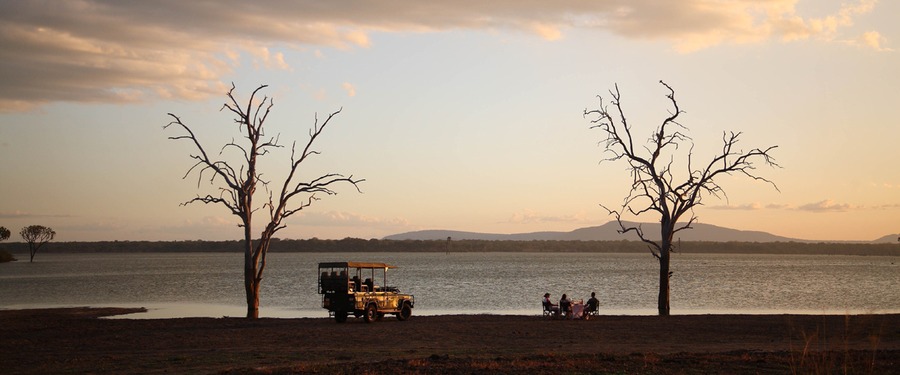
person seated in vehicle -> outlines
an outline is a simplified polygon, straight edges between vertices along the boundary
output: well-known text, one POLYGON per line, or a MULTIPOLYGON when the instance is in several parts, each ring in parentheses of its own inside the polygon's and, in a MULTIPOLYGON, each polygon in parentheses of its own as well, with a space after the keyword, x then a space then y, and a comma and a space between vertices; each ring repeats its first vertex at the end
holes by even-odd
POLYGON ((559 302, 559 309, 561 314, 565 317, 569 317, 572 311, 571 307, 572 303, 571 300, 568 299, 566 294, 563 294, 559 302))
POLYGON ((366 278, 364 284, 366 287, 366 291, 370 292, 374 292, 374 283, 371 278, 366 278))
POLYGON ((545 293, 542 304, 543 304, 544 311, 550 312, 551 313, 555 315, 559 315, 559 307, 551 302, 550 297, 550 293, 545 293))
POLYGON ((359 277, 360 276, 353 276, 352 280, 352 284, 354 289, 354 291, 361 291, 361 281, 359 277))
POLYGON ((585 306, 584 313, 585 320, 591 315, 597 314, 599 307, 599 301, 596 297, 596 293, 592 291, 591 297, 587 302, 585 306))

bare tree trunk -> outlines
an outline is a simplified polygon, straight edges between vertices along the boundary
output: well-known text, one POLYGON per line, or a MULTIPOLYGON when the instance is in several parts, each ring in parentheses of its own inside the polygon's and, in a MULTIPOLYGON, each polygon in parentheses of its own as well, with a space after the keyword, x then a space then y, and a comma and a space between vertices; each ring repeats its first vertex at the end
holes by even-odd
POLYGON ((659 275, 659 284, 658 307, 658 314, 662 316, 666 316, 670 315, 670 287, 669 283, 670 257, 668 251, 664 251, 660 256, 659 260, 660 264, 659 275))
POLYGON ((257 281, 257 263, 253 254, 253 246, 252 235, 249 221, 244 224, 245 231, 244 268, 244 278, 245 294, 247 305, 247 318, 255 319, 258 318, 259 302, 259 284, 257 281))
POLYGON ((247 313, 246 317, 254 319, 258 318, 259 304, 259 283, 256 277, 256 268, 251 256, 248 252, 245 257, 244 280, 247 308, 247 313))
POLYGON ((255 282, 247 287, 247 313, 246 318, 253 319, 257 319, 259 316, 259 295, 260 283, 255 282))
POLYGON ((669 220, 662 220, 661 225, 661 233, 662 237, 659 258, 660 267, 659 272, 659 285, 658 308, 658 312, 660 316, 666 316, 670 315, 670 258, 672 246, 672 242, 674 235, 674 222, 669 220))

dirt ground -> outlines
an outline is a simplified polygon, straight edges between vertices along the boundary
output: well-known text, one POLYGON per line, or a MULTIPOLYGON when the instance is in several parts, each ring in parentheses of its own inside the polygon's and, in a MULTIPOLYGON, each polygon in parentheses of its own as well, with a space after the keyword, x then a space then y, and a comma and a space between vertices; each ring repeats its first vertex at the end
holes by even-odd
POLYGON ((416 373, 495 374, 501 373, 730 374, 900 374, 900 314, 836 316, 798 315, 705 315, 661 317, 653 316, 601 316, 588 321, 550 320, 537 316, 469 315, 455 316, 415 316, 402 323, 390 316, 371 325, 352 318, 342 325, 325 318, 280 319, 198 318, 145 320, 104 319, 100 317, 127 313, 136 309, 92 308, 68 309, 0 310, 0 374, 90 373, 95 374, 207 373, 236 374, 351 373, 416 373))

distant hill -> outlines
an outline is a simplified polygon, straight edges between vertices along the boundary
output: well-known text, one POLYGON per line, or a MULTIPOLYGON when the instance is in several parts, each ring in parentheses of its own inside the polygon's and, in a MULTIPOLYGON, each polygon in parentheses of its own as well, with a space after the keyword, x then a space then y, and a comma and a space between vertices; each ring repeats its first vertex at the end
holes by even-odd
POLYGON ((392 235, 384 237, 385 240, 445 240, 449 237, 455 240, 486 240, 490 241, 505 240, 527 241, 536 240, 561 240, 566 233, 564 232, 538 232, 515 234, 500 234, 469 232, 462 231, 442 230, 422 230, 392 235))
MULTIPOLYGON (((567 232, 540 232, 509 234, 499 234, 443 230, 427 230, 402 233, 383 237, 387 240, 445 240, 449 237, 455 240, 505 240, 528 241, 532 240, 589 241, 604 241, 635 240, 639 239, 636 234, 630 232, 626 235, 618 233, 619 226, 616 222, 612 221, 600 226, 582 228, 567 232)), ((779 236, 764 232, 738 230, 707 224, 693 224, 691 229, 684 230, 676 234, 676 238, 684 241, 737 242, 809 242, 809 241, 779 236)), ((640 224, 648 238, 659 240, 659 223, 644 223, 640 224)), ((637 223, 625 223, 628 225, 637 223)))
POLYGON ((896 243, 900 242, 900 234, 890 234, 883 237, 877 239, 872 242, 876 243, 896 243))

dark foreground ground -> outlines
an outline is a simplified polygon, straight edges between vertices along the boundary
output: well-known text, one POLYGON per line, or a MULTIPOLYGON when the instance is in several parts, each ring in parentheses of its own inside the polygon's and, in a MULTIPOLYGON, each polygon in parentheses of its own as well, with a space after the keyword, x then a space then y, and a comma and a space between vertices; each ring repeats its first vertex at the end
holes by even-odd
POLYGON ((0 310, 0 374, 92 373, 97 374, 196 373, 249 374, 335 373, 391 373, 510 374, 533 373, 694 374, 900 374, 900 315, 817 316, 813 315, 720 315, 660 317, 652 316, 604 316, 588 321, 546 320, 538 316, 502 316, 494 315, 414 317, 403 323, 389 317, 370 325, 353 319, 342 325, 327 319, 282 319, 196 318, 151 320, 97 319, 134 310, 77 308, 41 310, 0 310))

